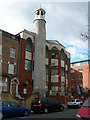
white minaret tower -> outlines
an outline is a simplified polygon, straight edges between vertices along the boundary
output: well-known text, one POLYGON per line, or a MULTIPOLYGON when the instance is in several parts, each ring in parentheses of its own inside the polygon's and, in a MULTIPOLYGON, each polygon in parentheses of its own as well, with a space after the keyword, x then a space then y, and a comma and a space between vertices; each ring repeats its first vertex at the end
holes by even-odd
POLYGON ((36 34, 35 39, 35 47, 34 62, 34 85, 33 83, 34 87, 34 91, 38 91, 42 94, 40 95, 44 94, 45 90, 45 54, 46 38, 46 33, 45 22, 46 24, 45 17, 45 10, 41 8, 37 9, 36 9, 35 13, 34 28, 36 34))

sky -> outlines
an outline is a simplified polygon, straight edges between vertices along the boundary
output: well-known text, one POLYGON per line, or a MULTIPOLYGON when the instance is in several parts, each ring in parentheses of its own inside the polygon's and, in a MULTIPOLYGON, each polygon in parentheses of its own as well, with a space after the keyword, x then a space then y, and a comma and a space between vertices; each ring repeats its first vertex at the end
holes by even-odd
POLYGON ((31 2, 28 0, 18 0, 18 2, 17 2, 13 0, 12 1, 8 0, 7 1, 3 0, 1 1, 0 2, 0 29, 1 29, 10 33, 15 34, 16 34, 25 29, 29 30, 30 32, 34 27, 34 22, 33 24, 34 18, 35 16, 34 11, 41 6, 46 12, 45 18, 46 22, 46 39, 49 40, 56 40, 58 41, 65 46, 67 51, 70 52, 71 56, 71 62, 74 62, 88 59, 88 41, 83 40, 82 36, 81 38, 81 33, 83 33, 87 34, 88 30, 88 1, 86 0, 78 1, 76 0, 76 2, 72 0, 68 2, 67 2, 64 0, 63 2, 56 0, 55 1, 57 2, 53 2, 52 0, 41 2, 41 0, 36 0, 31 2))

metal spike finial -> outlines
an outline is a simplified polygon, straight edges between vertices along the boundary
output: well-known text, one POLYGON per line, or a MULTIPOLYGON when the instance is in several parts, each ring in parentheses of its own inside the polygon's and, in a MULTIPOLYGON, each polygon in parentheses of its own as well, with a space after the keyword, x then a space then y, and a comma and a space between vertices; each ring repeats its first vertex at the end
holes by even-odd
POLYGON ((40 7, 41 9, 41 5, 40 3, 40 7))

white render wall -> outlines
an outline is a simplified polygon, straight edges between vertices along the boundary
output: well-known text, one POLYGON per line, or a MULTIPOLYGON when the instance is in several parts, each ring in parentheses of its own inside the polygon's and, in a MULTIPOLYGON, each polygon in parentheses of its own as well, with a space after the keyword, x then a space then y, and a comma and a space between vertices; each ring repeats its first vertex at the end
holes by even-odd
POLYGON ((35 56, 34 61, 34 91, 38 91, 36 90, 40 91, 40 92, 45 90, 45 78, 46 80, 45 71, 45 53, 46 39, 46 34, 45 25, 45 21, 44 20, 36 19, 34 22, 34 27, 36 35, 35 36, 35 53, 34 58, 35 56))

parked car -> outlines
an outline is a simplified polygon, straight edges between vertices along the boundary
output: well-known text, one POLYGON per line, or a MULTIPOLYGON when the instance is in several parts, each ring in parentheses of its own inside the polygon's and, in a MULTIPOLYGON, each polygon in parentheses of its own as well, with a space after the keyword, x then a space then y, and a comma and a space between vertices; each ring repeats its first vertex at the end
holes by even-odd
POLYGON ((7 101, 0 101, 0 112, 1 114, 2 112, 1 117, 4 117, 15 116, 26 115, 24 116, 29 115, 30 111, 30 108, 24 107, 26 106, 21 106, 15 102, 7 101))
POLYGON ((41 97, 43 98, 34 98, 31 103, 31 110, 38 113, 38 112, 42 112, 47 113, 51 111, 63 111, 64 109, 64 105, 62 104, 57 100, 53 98, 45 98, 41 97))
POLYGON ((86 100, 85 100, 81 108, 77 111, 76 116, 77 120, 80 119, 90 119, 90 97, 86 100))
POLYGON ((83 103, 84 102, 80 99, 72 99, 68 102, 67 103, 67 107, 70 108, 74 108, 81 107, 83 103))

